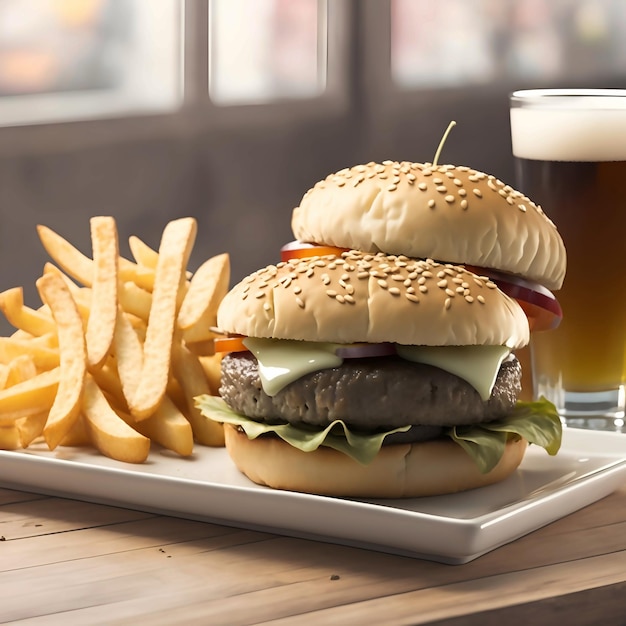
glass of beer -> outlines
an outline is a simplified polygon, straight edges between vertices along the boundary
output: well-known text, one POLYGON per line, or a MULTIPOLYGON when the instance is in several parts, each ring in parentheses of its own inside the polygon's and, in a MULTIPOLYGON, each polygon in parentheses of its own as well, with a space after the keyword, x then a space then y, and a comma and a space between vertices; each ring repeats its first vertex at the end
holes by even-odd
POLYGON ((556 405, 566 422, 576 426, 620 430, 624 423, 626 368, 626 90, 548 90, 517 91, 511 95, 510 121, 517 188, 542 207, 559 229, 567 250, 567 271, 563 288, 555 294, 563 310, 563 320, 557 329, 533 334, 530 347, 534 396, 544 395, 556 405))

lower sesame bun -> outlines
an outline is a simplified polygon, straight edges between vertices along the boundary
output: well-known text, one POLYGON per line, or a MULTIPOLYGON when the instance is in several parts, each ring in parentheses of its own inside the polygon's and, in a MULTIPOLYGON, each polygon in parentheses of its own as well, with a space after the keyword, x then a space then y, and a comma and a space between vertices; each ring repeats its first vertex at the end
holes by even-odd
POLYGON ((390 342, 407 345, 504 345, 513 349, 527 345, 529 338, 528 320, 519 304, 500 291, 492 281, 469 272, 464 267, 380 253, 370 254, 351 249, 339 257, 327 256, 298 259, 269 266, 252 273, 232 289, 221 302, 217 317, 218 326, 224 331, 251 337, 342 343, 364 342, 371 343, 390 342))
POLYGON ((515 471, 522 461, 528 444, 524 439, 511 439, 507 444, 502 458, 492 471, 482 474, 471 459, 461 447, 450 439, 439 439, 427 442, 384 446, 370 465, 362 465, 344 454, 327 447, 321 447, 312 452, 303 452, 275 437, 261 437, 250 439, 235 427, 225 424, 225 439, 228 452, 239 470, 256 483, 278 489, 323 495, 374 498, 405 498, 448 494, 488 485, 503 480, 515 471))

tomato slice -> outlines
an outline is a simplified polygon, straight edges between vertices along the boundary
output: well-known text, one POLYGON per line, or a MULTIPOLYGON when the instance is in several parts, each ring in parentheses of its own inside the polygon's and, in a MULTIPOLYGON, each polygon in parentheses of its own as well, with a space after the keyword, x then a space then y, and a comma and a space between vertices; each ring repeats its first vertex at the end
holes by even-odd
POLYGON ((518 302, 528 317, 531 331, 541 331, 554 329, 559 325, 563 316, 561 307, 557 299, 552 292, 540 284, 517 276, 482 267, 466 266, 471 272, 489 277, 497 285, 499 289, 518 302))
POLYGON ((332 255, 339 256, 348 249, 326 245, 310 243, 295 240, 285 245, 281 248, 281 261, 287 261, 293 259, 306 258, 316 256, 332 255))
MULTIPOLYGON (((396 353, 394 344, 390 343, 381 343, 377 344, 365 343, 339 344, 335 351, 338 356, 345 359, 358 358, 363 358, 392 355, 396 353)), ((244 336, 233 336, 214 338, 214 344, 215 352, 236 352, 249 351, 243 342, 247 338, 244 336)))
POLYGON ((232 337, 219 337, 214 339, 214 344, 215 352, 239 352, 248 350, 243 343, 245 336, 234 336, 232 337))

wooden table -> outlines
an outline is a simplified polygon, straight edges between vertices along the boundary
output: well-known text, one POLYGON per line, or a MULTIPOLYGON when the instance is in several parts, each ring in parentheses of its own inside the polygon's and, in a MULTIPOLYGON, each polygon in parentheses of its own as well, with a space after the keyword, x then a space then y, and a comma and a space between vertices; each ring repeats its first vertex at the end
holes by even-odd
POLYGON ((601 501, 465 565, 447 565, 363 550, 70 500, 0 489, 0 624, 23 619, 25 624, 260 624, 481 624, 626 624, 626 486, 601 501))

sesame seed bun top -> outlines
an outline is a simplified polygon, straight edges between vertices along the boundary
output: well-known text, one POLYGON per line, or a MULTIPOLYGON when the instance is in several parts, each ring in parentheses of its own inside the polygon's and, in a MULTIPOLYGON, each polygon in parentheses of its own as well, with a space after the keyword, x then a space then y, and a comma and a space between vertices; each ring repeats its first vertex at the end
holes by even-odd
POLYGON ((319 182, 305 194, 292 216, 292 229, 295 237, 303 241, 373 252, 383 252, 489 268, 520 275, 540 283, 550 289, 560 289, 565 275, 566 257, 564 244, 555 226, 542 210, 528 198, 496 178, 468 167, 422 163, 383 161, 344 169, 319 182))
POLYGON ((324 256, 292 260, 258 270, 233 287, 220 304, 217 321, 221 330, 247 336, 338 343, 368 342, 373 343, 390 342, 408 345, 506 345, 514 349, 527 345, 529 334, 527 318, 518 304, 500 291, 488 278, 478 276, 459 266, 380 253, 372 254, 351 250, 339 256, 324 256))

